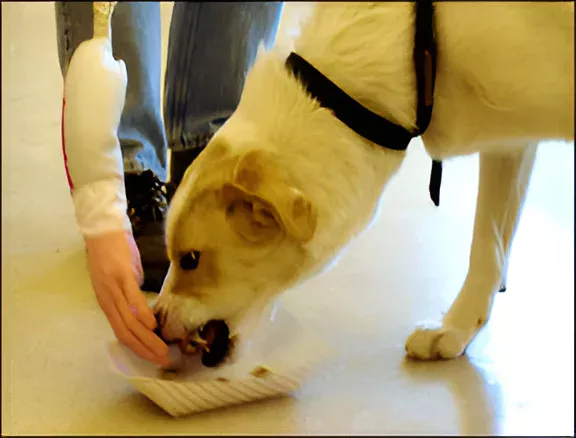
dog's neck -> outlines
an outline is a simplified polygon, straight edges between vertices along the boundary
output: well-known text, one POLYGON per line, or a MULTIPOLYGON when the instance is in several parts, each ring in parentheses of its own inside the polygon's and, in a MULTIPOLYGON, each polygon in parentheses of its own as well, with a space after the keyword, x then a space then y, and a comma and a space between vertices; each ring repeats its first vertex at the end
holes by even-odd
POLYGON ((369 8, 365 3, 319 3, 309 21, 303 25, 301 35, 294 43, 295 51, 313 65, 348 94, 367 108, 393 122, 410 129, 416 128, 416 108, 417 104, 416 83, 413 60, 414 40, 414 23, 415 15, 414 4, 410 2, 384 2, 372 4, 369 8))
MULTIPOLYGON (((312 256, 331 258, 369 223, 375 214, 384 186, 399 167, 406 153, 385 150, 368 142, 345 126, 309 97, 298 82, 284 67, 285 54, 274 50, 269 53, 260 55, 247 79, 243 95, 237 111, 225 128, 233 144, 236 129, 254 129, 264 148, 268 148, 278 155, 300 189, 312 200, 318 211, 318 225, 314 238, 307 245, 312 256)), ((410 4, 386 4, 372 7, 350 4, 321 4, 295 44, 295 51, 305 58, 351 96, 368 108, 407 128, 415 128, 416 88, 412 56, 413 48, 413 11, 410 4), (383 15, 390 23, 389 27, 382 26, 383 15), (354 26, 352 22, 360 22, 362 26, 354 26), (376 25, 377 29, 365 28, 376 25)))

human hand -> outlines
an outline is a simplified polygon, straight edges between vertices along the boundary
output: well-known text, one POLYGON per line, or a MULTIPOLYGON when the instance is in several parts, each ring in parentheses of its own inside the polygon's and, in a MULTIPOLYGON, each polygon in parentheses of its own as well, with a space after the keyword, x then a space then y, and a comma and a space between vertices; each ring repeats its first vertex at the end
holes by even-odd
POLYGON ((89 271, 98 302, 108 319, 116 337, 136 354, 142 358, 161 366, 167 366, 171 364, 168 347, 154 332, 157 323, 152 311, 148 306, 145 298, 139 287, 143 280, 143 275, 140 257, 139 253, 131 233, 126 231, 117 231, 93 237, 89 236, 85 238, 87 251, 89 271))

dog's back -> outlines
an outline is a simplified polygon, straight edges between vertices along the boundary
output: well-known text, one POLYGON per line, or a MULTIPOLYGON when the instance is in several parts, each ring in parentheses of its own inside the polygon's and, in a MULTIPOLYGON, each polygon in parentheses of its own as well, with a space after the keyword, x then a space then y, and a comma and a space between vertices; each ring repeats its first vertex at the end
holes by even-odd
MULTIPOLYGON (((514 143, 513 139, 573 138, 574 102, 574 7, 572 2, 435 2, 438 51, 438 71, 433 122, 424 140, 431 154, 438 156, 469 153, 514 143)), ((405 73, 412 71, 411 49, 413 42, 413 3, 384 2, 380 3, 319 3, 304 28, 295 48, 365 106, 405 126, 413 125, 415 117, 414 77, 405 73)))
POLYGON ((439 51, 438 85, 435 110, 440 117, 426 139, 427 144, 435 143, 438 148, 448 148, 465 153, 494 147, 515 146, 515 138, 523 143, 528 139, 572 139, 574 131, 574 3, 548 2, 481 2, 439 2, 436 7, 439 51))

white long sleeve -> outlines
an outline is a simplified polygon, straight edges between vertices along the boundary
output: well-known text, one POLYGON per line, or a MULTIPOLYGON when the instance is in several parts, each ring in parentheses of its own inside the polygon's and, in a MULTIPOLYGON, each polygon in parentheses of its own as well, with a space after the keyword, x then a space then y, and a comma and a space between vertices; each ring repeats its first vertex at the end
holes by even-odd
POLYGON ((110 40, 104 37, 98 37, 81 43, 72 56, 64 82, 63 139, 64 152, 67 158, 67 169, 71 186, 76 218, 80 231, 85 237, 103 234, 111 231, 130 230, 131 226, 126 213, 127 205, 124 183, 123 162, 117 133, 125 100, 127 84, 127 74, 124 62, 114 60, 110 40))

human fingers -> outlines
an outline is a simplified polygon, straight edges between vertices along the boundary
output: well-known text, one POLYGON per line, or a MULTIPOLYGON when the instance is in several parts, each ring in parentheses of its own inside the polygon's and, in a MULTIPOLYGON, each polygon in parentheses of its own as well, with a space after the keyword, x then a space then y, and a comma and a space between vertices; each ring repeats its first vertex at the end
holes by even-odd
POLYGON ((168 347, 153 331, 156 325, 156 321, 152 312, 148 307, 145 299, 142 293, 140 292, 135 280, 130 274, 119 280, 119 288, 114 288, 112 291, 118 312, 123 321, 125 326, 149 349, 157 355, 163 357, 168 355, 168 347), (131 308, 127 296, 129 296, 133 303, 137 303, 137 308, 131 308), (145 324, 141 322, 140 318, 146 318, 151 328, 148 328, 145 324), (136 316, 133 312, 132 309, 136 310, 136 316))
POLYGON ((146 299, 135 280, 127 276, 122 280, 122 292, 132 314, 150 330, 154 330, 157 326, 157 322, 153 312, 149 307, 146 299))
POLYGON ((96 294, 98 300, 117 338, 138 356, 148 361, 156 364, 160 366, 166 366, 170 365, 170 359, 166 356, 158 355, 146 347, 126 326, 118 310, 112 295, 110 292, 102 292, 96 294))

